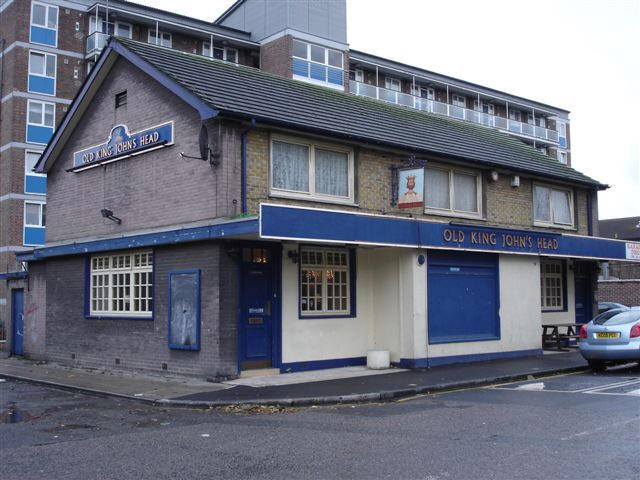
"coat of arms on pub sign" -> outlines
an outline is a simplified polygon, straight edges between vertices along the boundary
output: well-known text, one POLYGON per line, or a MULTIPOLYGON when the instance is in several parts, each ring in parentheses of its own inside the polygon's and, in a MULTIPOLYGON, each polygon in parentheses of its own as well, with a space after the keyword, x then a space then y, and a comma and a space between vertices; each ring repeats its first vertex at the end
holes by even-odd
POLYGON ((398 208, 409 208, 422 207, 424 204, 424 168, 414 168, 410 169, 398 170, 398 208))

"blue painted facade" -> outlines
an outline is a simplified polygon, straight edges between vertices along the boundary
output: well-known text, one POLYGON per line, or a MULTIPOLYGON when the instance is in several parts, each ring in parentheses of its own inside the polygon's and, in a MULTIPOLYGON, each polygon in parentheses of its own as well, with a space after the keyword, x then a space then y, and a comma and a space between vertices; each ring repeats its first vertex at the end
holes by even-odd
POLYGON ((324 369, 366 365, 366 357, 355 357, 324 360, 306 361, 298 362, 282 363, 280 369, 281 373, 290 373, 304 371, 324 369))
POLYGON ((57 30, 34 25, 31 25, 30 32, 30 42, 46 45, 53 47, 57 47, 57 30))
POLYGON ((29 75, 28 80, 28 91, 34 93, 39 93, 49 95, 55 95, 55 79, 53 78, 37 75, 29 75))
POLYGON ((26 141, 29 143, 43 144, 47 144, 53 135, 54 129, 53 127, 48 127, 36 125, 31 125, 27 125, 26 141))
POLYGON ((38 175, 33 175, 25 174, 25 193, 30 194, 37 194, 44 195, 46 194, 47 180, 46 176, 38 175))
POLYGON ((24 226, 24 244, 27 245, 32 246, 45 245, 45 235, 46 227, 24 226))
POLYGON ((453 223, 442 223, 376 215, 353 214, 345 212, 262 204, 261 209, 260 234, 262 238, 285 239, 307 241, 324 241, 424 248, 438 248, 458 250, 590 258, 597 259, 626 259, 625 242, 601 238, 559 234, 529 230, 520 230, 453 223))

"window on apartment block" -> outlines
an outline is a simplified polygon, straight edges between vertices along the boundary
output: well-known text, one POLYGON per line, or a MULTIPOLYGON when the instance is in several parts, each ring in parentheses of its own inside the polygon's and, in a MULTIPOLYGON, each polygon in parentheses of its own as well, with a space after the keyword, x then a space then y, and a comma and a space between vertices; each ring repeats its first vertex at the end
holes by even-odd
POLYGON ((564 308, 564 272, 562 260, 545 260, 540 263, 541 274, 540 278, 541 298, 541 302, 542 310, 559 310, 564 308))
POLYGON ((57 46, 58 6, 37 2, 32 2, 30 34, 30 42, 48 45, 53 47, 57 46))
POLYGON ((238 63, 238 52, 235 48, 222 47, 218 47, 214 46, 212 52, 210 42, 203 42, 202 48, 202 52, 203 56, 212 57, 216 59, 222 60, 233 63, 238 63))
POLYGON ((163 47, 172 48, 172 37, 171 33, 160 31, 159 30, 156 37, 156 29, 149 29, 148 34, 148 43, 164 46, 163 47))
POLYGON ((567 152, 559 151, 558 152, 558 160, 560 163, 567 164, 568 161, 567 156, 567 152))
POLYGON ((275 137, 271 143, 271 193, 275 195, 302 198, 341 203, 353 203, 354 197, 354 169, 353 150, 330 145, 300 141, 293 139, 275 137))
POLYGON ((153 253, 148 251, 123 253, 111 255, 98 255, 90 258, 90 287, 89 312, 91 316, 118 316, 151 318, 153 309, 153 287, 152 283, 153 267, 153 253))
POLYGON ((340 51, 305 42, 298 40, 293 40, 293 49, 292 70, 294 78, 316 82, 320 82, 337 88, 343 86, 343 55, 340 51))
POLYGON ((25 226, 38 227, 46 227, 46 204, 37 202, 25 202, 24 221, 25 226))
POLYGON ((450 168, 438 167, 427 167, 425 171, 425 213, 438 213, 456 216, 470 216, 477 217, 481 215, 481 179, 479 174, 472 172, 450 168))
POLYGON ((401 82, 399 79, 387 76, 386 78, 385 76, 385 88, 391 90, 399 92, 401 91, 401 82))
POLYGON ((412 86, 412 93, 414 96, 418 96, 422 98, 430 100, 434 100, 435 96, 435 92, 433 88, 429 87, 417 86, 412 86))
POLYGON ((113 35, 128 38, 132 38, 132 24, 116 21, 111 21, 107 22, 105 19, 98 17, 90 16, 89 21, 90 21, 89 34, 97 32, 109 35, 113 35))
POLYGON ((56 55, 42 52, 29 51, 28 76, 28 92, 39 93, 49 95, 55 95, 56 81, 56 55))
POLYGON ((334 249, 312 248, 303 247, 300 251, 300 280, 299 284, 300 312, 303 317, 324 316, 336 316, 350 315, 352 311, 351 306, 352 299, 351 297, 350 256, 347 249, 334 249))
POLYGON ((25 186, 24 191, 28 194, 33 194, 46 195, 46 175, 34 172, 33 170, 41 155, 41 152, 31 151, 25 151, 25 186))
POLYGON ((509 119, 512 120, 520 122, 522 119, 522 115, 520 111, 516 110, 509 110, 509 119))
POLYGON ((560 147, 565 148, 567 147, 567 126, 565 123, 561 122, 557 122, 558 139, 560 147))
POLYGON ((27 104, 27 126, 26 139, 28 143, 47 144, 53 133, 55 120, 55 104, 51 103, 28 99, 27 104))
POLYGON ((455 94, 453 94, 452 97, 452 105, 464 108, 466 107, 466 98, 463 96, 455 94))
POLYGON ((561 226, 565 227, 573 225, 573 205, 572 192, 568 190, 538 185, 533 185, 533 202, 534 224, 546 226, 561 226))

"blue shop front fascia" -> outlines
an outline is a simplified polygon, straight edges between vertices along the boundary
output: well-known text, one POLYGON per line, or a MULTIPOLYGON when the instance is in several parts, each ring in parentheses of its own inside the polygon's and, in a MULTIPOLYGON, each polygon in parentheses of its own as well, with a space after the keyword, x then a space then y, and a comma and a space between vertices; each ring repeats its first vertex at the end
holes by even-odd
POLYGON ((594 237, 529 230, 523 230, 453 222, 444 223, 373 214, 361 214, 341 211, 267 204, 261 204, 259 234, 261 238, 307 242, 324 242, 414 248, 437 249, 563 257, 597 260, 615 260, 640 262, 640 243, 594 237))

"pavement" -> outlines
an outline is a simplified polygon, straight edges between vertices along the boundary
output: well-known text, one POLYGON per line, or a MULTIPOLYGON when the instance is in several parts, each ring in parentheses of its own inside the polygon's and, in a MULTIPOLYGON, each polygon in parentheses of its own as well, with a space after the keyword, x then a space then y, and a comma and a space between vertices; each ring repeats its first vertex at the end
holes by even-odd
POLYGON ((198 407, 212 407, 244 404, 294 406, 383 401, 404 397, 533 379, 552 375, 588 370, 587 364, 578 352, 568 352, 482 362, 441 366, 427 369, 408 370, 390 369, 385 372, 367 370, 363 367, 278 375, 254 379, 250 382, 235 381, 216 383, 185 377, 165 376, 131 372, 77 368, 31 361, 13 357, 0 360, 0 377, 8 378, 83 392, 133 399, 155 404, 198 407))

